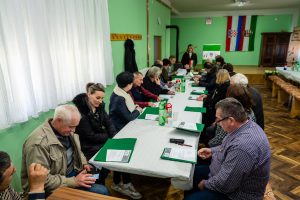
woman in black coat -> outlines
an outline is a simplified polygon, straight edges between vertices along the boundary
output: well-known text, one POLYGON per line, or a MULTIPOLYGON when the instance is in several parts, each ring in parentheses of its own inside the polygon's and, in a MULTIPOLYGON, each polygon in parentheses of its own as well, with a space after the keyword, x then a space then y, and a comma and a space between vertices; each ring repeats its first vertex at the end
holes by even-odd
POLYGON ((194 50, 192 44, 189 44, 186 51, 183 55, 181 61, 182 64, 188 71, 192 68, 190 67, 195 67, 197 64, 197 55, 198 54, 194 53, 194 50))
MULTIPOLYGON (((112 138, 116 133, 115 128, 108 116, 105 110, 105 106, 103 100, 105 94, 105 90, 102 84, 98 83, 88 83, 86 87, 87 93, 82 93, 77 95, 73 100, 73 102, 76 106, 81 114, 81 119, 78 126, 76 128, 76 132, 79 136, 82 150, 88 161, 100 150, 107 140, 108 138, 112 138)), ((107 170, 102 170, 102 174, 101 180, 104 184, 104 180, 107 175, 107 170)))

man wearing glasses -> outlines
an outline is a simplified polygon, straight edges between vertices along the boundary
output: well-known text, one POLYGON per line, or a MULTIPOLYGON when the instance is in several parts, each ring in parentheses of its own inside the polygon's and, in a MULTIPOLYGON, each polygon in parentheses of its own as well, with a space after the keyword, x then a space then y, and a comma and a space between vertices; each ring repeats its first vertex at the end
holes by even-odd
POLYGON ((196 166, 193 179, 194 188, 185 194, 185 200, 202 199, 210 200, 219 199, 225 200, 228 199, 263 199, 265 188, 269 180, 270 168, 270 160, 271 154, 268 140, 263 130, 254 122, 247 119, 247 115, 243 107, 240 102, 233 98, 227 98, 216 103, 216 122, 228 133, 221 145, 211 148, 203 148, 198 151, 198 155, 203 159, 212 158, 211 166, 196 166))

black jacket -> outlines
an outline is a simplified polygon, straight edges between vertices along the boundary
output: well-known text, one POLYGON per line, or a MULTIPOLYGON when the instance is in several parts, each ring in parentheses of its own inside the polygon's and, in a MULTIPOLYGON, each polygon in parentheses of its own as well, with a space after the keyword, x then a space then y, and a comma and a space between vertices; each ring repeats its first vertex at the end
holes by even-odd
POLYGON ((142 85, 145 89, 158 96, 161 94, 167 94, 169 90, 167 89, 162 89, 160 85, 158 85, 154 82, 150 81, 152 80, 147 76, 145 76, 143 80, 143 84, 142 85))
POLYGON ((197 64, 197 55, 196 53, 192 53, 191 58, 189 57, 189 53, 187 52, 185 52, 182 57, 181 62, 183 66, 190 63, 188 62, 191 60, 193 60, 193 66, 196 66, 197 64))
POLYGON ((88 106, 88 99, 87 94, 83 93, 76 96, 73 100, 73 102, 76 106, 81 114, 82 117, 79 124, 76 128, 76 132, 79 136, 81 144, 81 148, 84 154, 88 160, 95 154, 97 153, 107 140, 108 138, 112 138, 116 133, 115 127, 114 126, 106 113, 104 103, 102 103, 96 110, 94 114, 88 106))
POLYGON ((226 98, 226 96, 227 90, 230 85, 230 81, 227 81, 220 85, 218 84, 216 84, 216 88, 213 93, 209 94, 203 103, 204 107, 208 108, 207 109, 207 112, 203 114, 203 124, 207 125, 205 126, 210 126, 215 120, 215 116, 216 112, 215 105, 221 100, 226 98))
POLYGON ((138 110, 134 110, 133 112, 130 112, 127 107, 125 102, 125 98, 117 95, 113 92, 110 98, 109 111, 109 115, 118 133, 126 124, 135 119, 140 115, 138 114, 140 114, 138 110))
POLYGON ((209 94, 213 93, 216 88, 216 74, 215 72, 213 73, 207 73, 205 77, 205 80, 201 80, 199 83, 199 86, 204 87, 206 87, 206 91, 207 89, 209 94))
POLYGON ((252 108, 253 111, 256 119, 256 123, 264 130, 264 118, 263 105, 262 98, 259 92, 255 87, 249 86, 248 88, 250 93, 251 93, 254 103, 253 107, 252 108))
POLYGON ((125 71, 131 72, 133 73, 139 70, 138 69, 136 62, 135 56, 134 43, 131 39, 127 39, 124 44, 125 50, 124 61, 125 71))

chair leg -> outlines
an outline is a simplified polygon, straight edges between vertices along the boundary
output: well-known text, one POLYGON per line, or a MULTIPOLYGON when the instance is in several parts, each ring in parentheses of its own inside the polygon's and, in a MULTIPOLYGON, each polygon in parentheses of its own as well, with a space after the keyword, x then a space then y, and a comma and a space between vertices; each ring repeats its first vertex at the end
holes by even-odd
POLYGON ((290 114, 290 118, 294 118, 298 116, 300 116, 300 102, 298 100, 297 101, 295 97, 293 97, 292 102, 292 104, 290 114))
POLYGON ((272 88, 272 96, 273 98, 277 97, 278 87, 273 81, 272 88))
POLYGON ((278 89, 278 93, 277 102, 280 103, 284 103, 288 102, 289 96, 289 94, 280 88, 278 89))

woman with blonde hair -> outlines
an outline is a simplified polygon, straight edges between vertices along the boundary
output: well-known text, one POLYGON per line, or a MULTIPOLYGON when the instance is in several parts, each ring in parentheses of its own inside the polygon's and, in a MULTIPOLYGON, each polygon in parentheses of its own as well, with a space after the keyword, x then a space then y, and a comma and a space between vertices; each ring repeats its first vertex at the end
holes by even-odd
POLYGON ((215 120, 215 111, 216 113, 215 107, 216 103, 221 100, 226 98, 227 88, 229 87, 230 83, 230 76, 227 70, 223 69, 221 69, 217 72, 216 79, 216 88, 211 94, 205 95, 206 94, 201 95, 196 99, 199 101, 204 101, 203 104, 207 109, 207 111, 203 116, 203 122, 206 126, 207 127, 211 125, 215 120))

